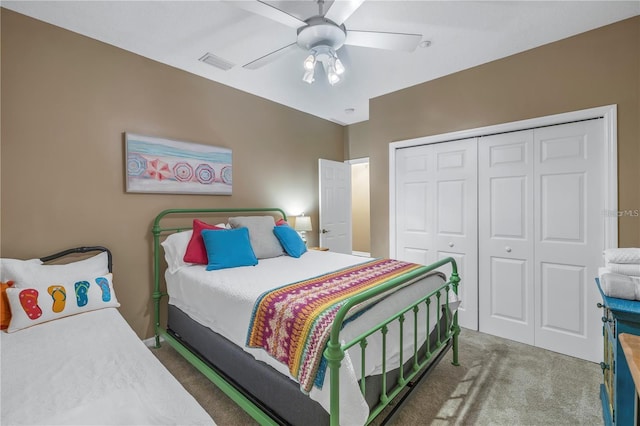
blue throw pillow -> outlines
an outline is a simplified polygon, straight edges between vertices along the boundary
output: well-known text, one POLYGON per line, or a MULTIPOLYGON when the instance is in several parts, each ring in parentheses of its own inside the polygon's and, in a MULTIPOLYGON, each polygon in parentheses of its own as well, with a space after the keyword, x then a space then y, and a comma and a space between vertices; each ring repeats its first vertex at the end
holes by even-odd
POLYGON ((275 226, 273 231, 288 255, 292 257, 298 258, 308 250, 297 231, 289 226, 275 226))
POLYGON ((203 239, 207 254, 208 262, 206 270, 214 270, 244 266, 255 266, 258 262, 250 242, 248 228, 238 228, 227 230, 203 230, 201 234, 203 239))

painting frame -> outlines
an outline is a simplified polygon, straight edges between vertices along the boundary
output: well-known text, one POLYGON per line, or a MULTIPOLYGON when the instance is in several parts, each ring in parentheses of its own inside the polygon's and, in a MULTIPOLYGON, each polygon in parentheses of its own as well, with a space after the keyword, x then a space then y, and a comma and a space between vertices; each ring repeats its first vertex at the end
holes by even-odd
POLYGON ((125 145, 125 189, 127 193, 218 195, 232 195, 232 149, 222 147, 137 134, 125 131, 124 135, 125 145))

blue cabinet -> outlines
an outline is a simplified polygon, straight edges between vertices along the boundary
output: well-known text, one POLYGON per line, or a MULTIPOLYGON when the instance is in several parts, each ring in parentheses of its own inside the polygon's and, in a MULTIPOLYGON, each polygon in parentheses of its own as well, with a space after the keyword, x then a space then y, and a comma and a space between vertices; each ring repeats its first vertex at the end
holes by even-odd
POLYGON ((604 425, 612 425, 623 426, 636 424, 635 415, 635 386, 624 354, 617 336, 622 333, 640 335, 640 301, 613 298, 605 296, 600 286, 599 279, 595 279, 604 301, 598 306, 603 308, 603 320, 604 356, 601 365, 603 372, 603 382, 600 390, 603 412, 604 425))

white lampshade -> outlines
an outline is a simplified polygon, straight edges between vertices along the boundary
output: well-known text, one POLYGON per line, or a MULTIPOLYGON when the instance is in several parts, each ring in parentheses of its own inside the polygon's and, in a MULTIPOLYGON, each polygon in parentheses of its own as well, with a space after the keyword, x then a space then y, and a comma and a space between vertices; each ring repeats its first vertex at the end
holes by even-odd
POLYGON ((295 222, 294 229, 301 232, 304 231, 310 231, 312 230, 311 219, 309 216, 297 216, 295 222))

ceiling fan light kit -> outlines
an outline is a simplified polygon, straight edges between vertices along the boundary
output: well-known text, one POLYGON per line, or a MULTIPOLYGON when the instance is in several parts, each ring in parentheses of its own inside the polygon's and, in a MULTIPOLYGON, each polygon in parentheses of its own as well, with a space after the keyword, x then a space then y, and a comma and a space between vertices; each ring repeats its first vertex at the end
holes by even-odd
POLYGON ((297 34, 297 45, 310 52, 303 63, 305 71, 302 79, 309 84, 315 82, 314 73, 315 66, 317 62, 322 62, 329 84, 334 85, 340 81, 340 75, 344 73, 345 68, 337 55, 336 50, 343 46, 346 39, 346 30, 344 25, 339 25, 323 17, 317 16, 305 21, 307 25, 298 29, 297 34))
POLYGON ((423 36, 419 34, 412 34, 366 31, 347 31, 343 23, 361 6, 364 0, 348 0, 334 1, 327 12, 323 13, 324 0, 317 0, 318 6, 318 14, 303 21, 262 1, 250 1, 230 2, 237 6, 296 29, 297 33, 296 42, 267 54, 243 66, 248 69, 256 69, 276 59, 295 45, 309 52, 303 63, 304 70, 303 81, 310 84, 314 82, 315 64, 321 62, 330 85, 338 83, 346 69, 336 53, 344 44, 356 46, 389 50, 414 51, 423 36))
POLYGON ((303 65, 305 72, 302 80, 310 84, 315 81, 314 75, 315 71, 315 66, 317 62, 322 63, 328 82, 333 86, 341 80, 341 76, 345 71, 345 67, 338 57, 334 49, 327 45, 318 45, 311 49, 308 57, 304 60, 303 65))

